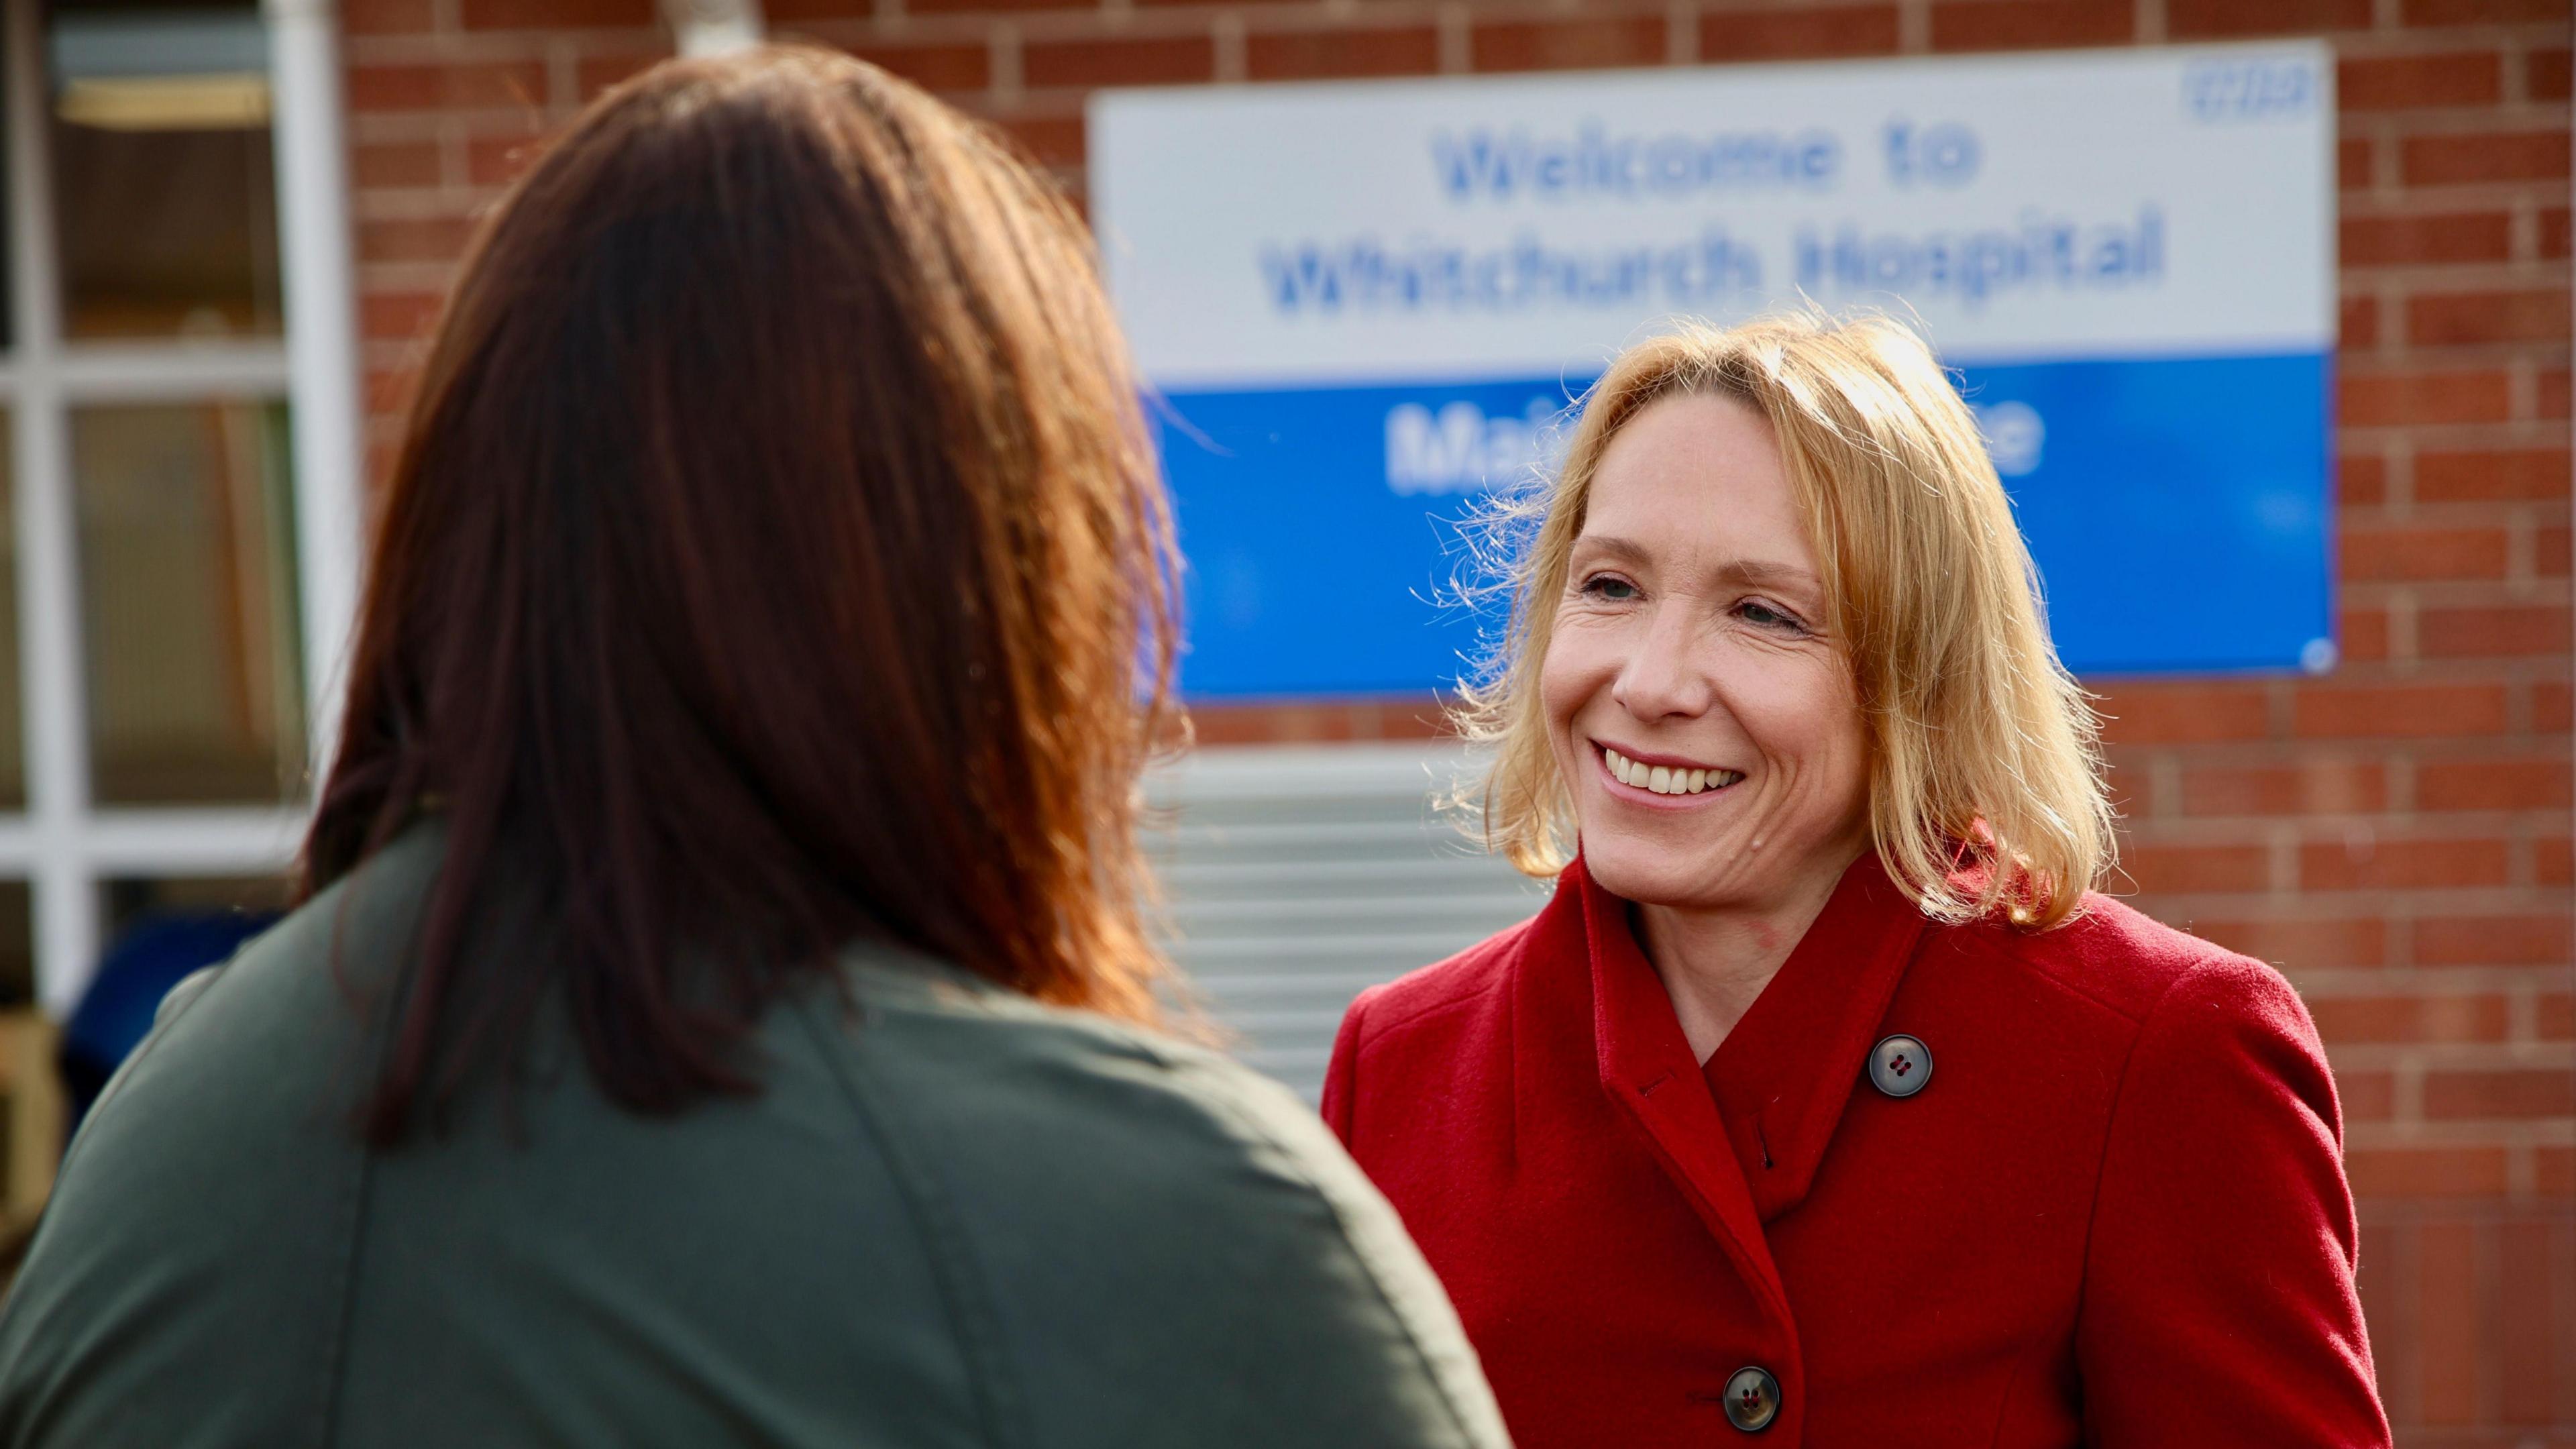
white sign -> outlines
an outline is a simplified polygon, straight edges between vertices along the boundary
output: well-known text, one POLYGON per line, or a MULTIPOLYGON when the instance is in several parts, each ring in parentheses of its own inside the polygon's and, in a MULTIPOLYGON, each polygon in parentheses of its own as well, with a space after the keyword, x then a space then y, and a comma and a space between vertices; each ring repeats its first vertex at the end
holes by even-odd
POLYGON ((1507 78, 1101 92, 1091 104, 1092 203, 1112 282, 1145 373, 1161 385, 1532 374, 1604 361, 1640 327, 1676 313, 1728 319, 1807 298, 1829 306, 1903 302, 1949 357, 1964 359, 2304 351, 2330 346, 2334 325, 2332 56, 2322 43, 1507 78))

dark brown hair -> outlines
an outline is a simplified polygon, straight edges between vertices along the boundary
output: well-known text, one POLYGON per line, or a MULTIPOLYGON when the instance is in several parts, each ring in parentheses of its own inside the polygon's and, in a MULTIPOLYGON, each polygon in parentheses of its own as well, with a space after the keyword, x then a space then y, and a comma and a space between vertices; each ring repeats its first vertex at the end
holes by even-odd
POLYGON ((303 856, 308 895, 345 876, 425 812, 443 815, 448 842, 365 1123, 377 1141, 396 1141, 450 1100, 471 1067, 513 1048, 543 997, 558 994, 599 1085, 623 1106, 650 1113, 758 1085, 742 1045, 775 994, 856 938, 888 939, 1043 999, 1150 1021, 1162 964, 1140 919, 1148 880, 1132 835, 1136 772, 1170 727, 1174 560, 1166 511, 1121 344, 1082 227, 1058 194, 984 130, 874 67, 825 51, 773 48, 661 66, 600 98, 510 192, 475 242, 435 339, 393 476, 356 642, 342 737, 303 856), (538 903, 545 947, 515 954, 464 949, 504 887, 538 903))

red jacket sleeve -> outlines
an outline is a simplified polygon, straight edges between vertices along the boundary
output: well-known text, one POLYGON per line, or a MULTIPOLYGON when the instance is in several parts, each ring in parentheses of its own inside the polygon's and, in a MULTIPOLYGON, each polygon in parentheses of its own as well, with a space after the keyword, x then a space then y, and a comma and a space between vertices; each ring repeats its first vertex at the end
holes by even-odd
POLYGON ((2202 965, 2174 983, 2143 1025, 2119 1090, 2097 1195, 2077 1337, 2085 1420, 2094 1446, 2383 1446, 2389 1443, 2355 1286, 2357 1231, 2341 1160, 2339 1107, 2321 1045, 2299 999, 2274 971, 2253 962, 2229 958, 2202 965))
POLYGON ((1352 1143, 1357 1063, 1363 1016, 1376 992, 1376 987, 1362 992, 1347 1010, 1337 1033, 1322 1091, 1321 1114, 1347 1151, 1352 1143))

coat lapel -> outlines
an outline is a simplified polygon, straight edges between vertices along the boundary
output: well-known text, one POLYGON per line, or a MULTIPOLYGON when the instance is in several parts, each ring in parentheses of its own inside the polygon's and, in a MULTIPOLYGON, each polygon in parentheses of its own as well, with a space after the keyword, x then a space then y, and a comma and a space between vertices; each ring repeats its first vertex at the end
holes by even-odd
POLYGON ((1626 903, 1593 883, 1579 858, 1560 878, 1558 898, 1579 905, 1591 977, 1599 1086, 1637 1122, 1656 1158, 1733 1261, 1736 1270, 1791 1344, 1795 1342, 1794 1322, 1750 1192, 1664 987, 1637 945, 1626 917, 1626 903))
POLYGON ((1926 917, 1888 876, 1874 851, 1865 851, 1843 876, 1835 892, 1784 965, 1705 1066, 1705 1080, 1762 1222, 1769 1223, 1804 1200, 1852 1093, 1865 1073, 1869 1049, 1885 1031, 1907 1029, 1883 1018, 1922 937, 1926 917))

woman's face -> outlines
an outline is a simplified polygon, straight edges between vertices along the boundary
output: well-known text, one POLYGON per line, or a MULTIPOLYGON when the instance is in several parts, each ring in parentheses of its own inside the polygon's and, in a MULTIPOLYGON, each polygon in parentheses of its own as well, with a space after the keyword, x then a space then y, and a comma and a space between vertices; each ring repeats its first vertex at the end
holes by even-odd
POLYGON ((1686 909, 1765 908, 1801 884, 1837 878, 1867 840, 1868 741, 1841 644, 1823 633, 1826 604, 1813 547, 1767 420, 1735 399, 1683 394, 1650 404, 1615 435, 1598 465, 1541 670, 1541 692, 1558 764, 1570 789, 1588 870, 1606 889, 1631 901, 1686 909))

